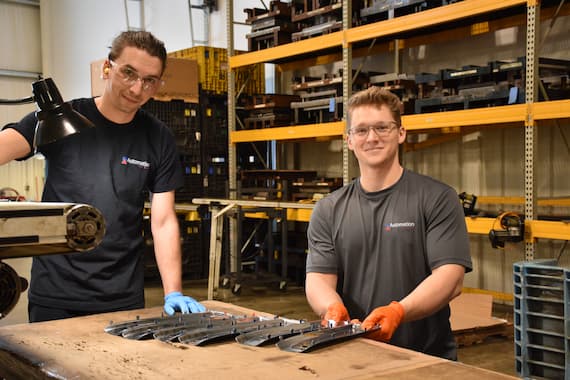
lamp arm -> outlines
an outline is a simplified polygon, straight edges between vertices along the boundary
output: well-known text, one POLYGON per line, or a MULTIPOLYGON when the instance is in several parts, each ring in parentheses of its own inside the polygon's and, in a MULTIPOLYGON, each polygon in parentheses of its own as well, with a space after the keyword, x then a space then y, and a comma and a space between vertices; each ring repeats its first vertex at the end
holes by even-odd
POLYGON ((32 95, 31 97, 29 97, 18 99, 4 99, 0 98, 0 104, 7 105, 14 105, 23 104, 32 103, 36 100, 35 99, 32 95))

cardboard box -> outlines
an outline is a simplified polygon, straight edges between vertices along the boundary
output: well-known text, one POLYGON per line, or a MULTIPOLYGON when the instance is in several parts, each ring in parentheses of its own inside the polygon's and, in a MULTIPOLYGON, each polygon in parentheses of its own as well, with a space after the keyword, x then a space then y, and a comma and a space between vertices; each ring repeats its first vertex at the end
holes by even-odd
MULTIPOLYGON (((168 101, 174 99, 180 99, 190 103, 198 103, 199 92, 198 89, 198 66, 195 60, 168 57, 166 69, 162 78, 166 83, 161 87, 153 98, 156 100, 168 101)), ((105 82, 101 74, 103 64, 105 60, 103 59, 91 63, 91 92, 92 96, 101 96, 104 90, 105 82)))

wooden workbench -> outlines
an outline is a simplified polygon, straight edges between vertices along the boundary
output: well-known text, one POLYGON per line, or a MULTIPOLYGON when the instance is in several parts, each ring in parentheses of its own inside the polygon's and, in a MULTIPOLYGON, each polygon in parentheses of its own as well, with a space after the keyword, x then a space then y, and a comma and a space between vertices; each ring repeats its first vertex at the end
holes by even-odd
MULTIPOLYGON (((161 307, 136 311, 112 313, 48 322, 0 327, 0 378, 13 379, 183 379, 317 379, 434 379, 449 378, 466 380, 473 379, 513 379, 509 376, 449 361, 362 338, 327 347, 303 354, 280 351, 276 346, 252 347, 226 342, 199 347, 161 342, 156 340, 134 341, 104 333, 104 329, 111 321, 122 322, 134 319, 161 315, 161 307)), ((205 305, 210 309, 242 314, 265 314, 217 301, 204 301, 205 305)))

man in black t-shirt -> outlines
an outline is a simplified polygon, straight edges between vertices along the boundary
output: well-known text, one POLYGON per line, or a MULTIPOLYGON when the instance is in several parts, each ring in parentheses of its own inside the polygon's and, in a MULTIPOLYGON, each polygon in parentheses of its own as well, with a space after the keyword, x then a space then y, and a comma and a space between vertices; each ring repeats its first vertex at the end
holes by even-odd
MULTIPOLYGON (((169 314, 205 311, 204 306, 182 293, 182 270, 179 226, 174 206, 174 190, 182 185, 182 175, 173 136, 164 123, 140 109, 159 89, 166 62, 166 50, 163 43, 147 32, 122 32, 113 41, 109 55, 102 68, 102 76, 107 81, 102 97, 72 100, 72 107, 92 121, 96 127, 37 148, 46 157, 47 175, 42 201, 90 204, 100 210, 105 218, 106 234, 100 245, 91 251, 66 254, 33 257, 28 308, 30 322, 43 321, 112 311, 144 308, 144 244, 142 236, 142 216, 146 191, 151 193, 151 222, 155 253, 161 276, 165 295, 164 309, 169 314)), ((35 113, 31 114, 0 132, 0 165, 15 159, 29 158, 34 152, 34 133, 37 120, 35 113)))
POLYGON ((398 148, 405 140, 406 132, 401 123, 399 99, 393 94, 377 87, 372 87, 355 94, 348 102, 347 143, 359 161, 360 177, 318 202, 313 210, 308 230, 308 248, 306 287, 307 298, 314 311, 323 318, 323 323, 341 323, 355 319, 362 320, 362 327, 369 329, 379 324, 380 329, 369 333, 367 337, 456 361, 456 348, 449 321, 449 302, 461 292, 465 272, 472 271, 468 238, 463 211, 456 193, 451 187, 431 178, 404 169, 399 163, 398 148))

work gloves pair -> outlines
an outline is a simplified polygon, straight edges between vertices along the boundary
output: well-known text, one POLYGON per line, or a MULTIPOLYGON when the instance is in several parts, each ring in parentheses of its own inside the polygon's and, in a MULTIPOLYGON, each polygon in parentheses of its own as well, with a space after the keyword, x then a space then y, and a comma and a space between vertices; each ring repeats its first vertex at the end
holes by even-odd
MULTIPOLYGON (((367 334, 366 337, 379 341, 388 342, 392 337, 394 333, 403 320, 405 313, 403 306, 399 302, 393 301, 388 305, 379 307, 375 309, 367 316, 363 322, 356 320, 352 321, 354 323, 360 323, 362 328, 367 330, 379 325, 381 327, 367 334)), ((348 312, 346 308, 342 302, 335 302, 329 306, 323 320, 323 325, 328 325, 330 321, 334 321, 336 325, 351 321, 348 312)))
POLYGON ((180 311, 182 313, 194 313, 203 312, 207 309, 204 306, 191 297, 185 296, 180 292, 175 291, 170 293, 165 296, 165 301, 164 308, 165 312, 169 315, 173 315, 176 311, 180 311))

